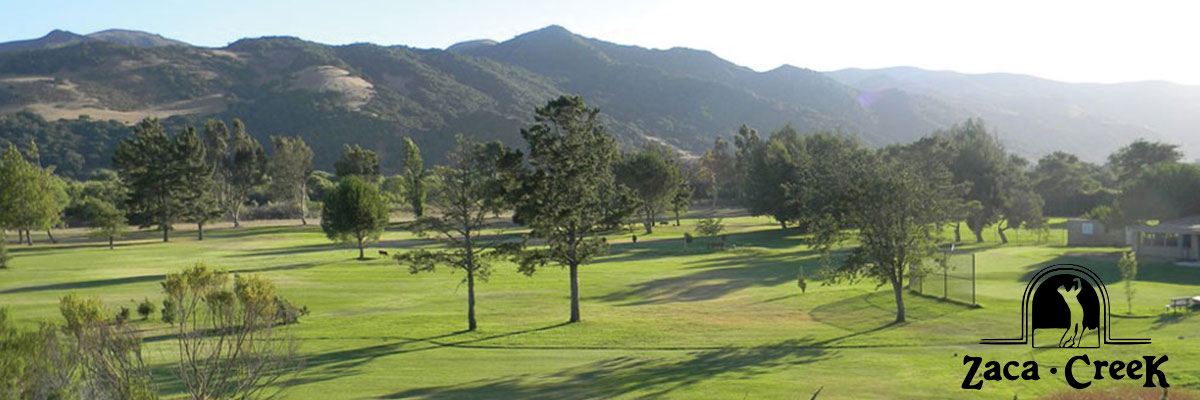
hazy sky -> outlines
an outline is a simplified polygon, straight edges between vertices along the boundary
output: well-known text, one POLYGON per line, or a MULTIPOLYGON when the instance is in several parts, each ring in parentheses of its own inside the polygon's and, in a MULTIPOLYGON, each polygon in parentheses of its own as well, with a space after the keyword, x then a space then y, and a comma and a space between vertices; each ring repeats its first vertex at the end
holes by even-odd
POLYGON ((0 0, 0 42, 38 37, 55 28, 84 33, 110 28, 139 29, 204 46, 222 46, 241 37, 288 35, 330 44, 367 42, 441 48, 459 41, 480 38, 503 40, 527 31, 556 23, 584 36, 654 48, 689 47, 710 50, 719 56, 761 71, 788 64, 820 70, 854 67, 872 68, 903 65, 968 72, 1015 72, 1074 82, 1103 82, 1163 80, 1200 85, 1200 7, 1191 2, 1016 0, 994 1, 935 1, 913 0, 869 1, 838 0, 773 2, 748 0, 709 2, 692 0, 634 1, 496 0, 470 1, 310 1, 205 0, 53 1, 0 0))

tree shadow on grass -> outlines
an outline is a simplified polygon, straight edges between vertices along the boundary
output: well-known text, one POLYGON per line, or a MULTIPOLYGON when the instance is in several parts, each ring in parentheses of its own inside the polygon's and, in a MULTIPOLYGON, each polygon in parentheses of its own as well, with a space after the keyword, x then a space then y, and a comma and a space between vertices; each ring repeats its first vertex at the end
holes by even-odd
MULTIPOLYGON (((165 280, 166 274, 145 275, 76 282, 70 282, 42 285, 12 288, 0 290, 0 295, 7 294, 25 293, 45 291, 62 291, 88 289, 100 287, 160 281, 165 280)), ((299 263, 269 267, 228 270, 232 273, 252 273, 293 270, 313 268, 326 263, 311 262, 299 263)))
MULTIPOLYGON (((1057 264, 1074 264, 1083 266, 1097 274, 1108 289, 1110 296, 1114 296, 1118 291, 1118 284, 1122 281, 1119 269, 1116 264, 1121 254, 1120 250, 1100 252, 1082 252, 1070 253, 1047 261, 1026 266, 1026 272, 1020 276, 1019 280, 1026 283, 1043 268, 1057 264)), ((1155 259, 1146 258, 1139 261, 1138 273, 1134 282, 1154 282, 1181 285, 1200 285, 1200 268, 1195 267, 1178 265, 1169 260, 1155 259)), ((1200 294, 1198 289, 1195 294, 1200 294)))
MULTIPOLYGON (((682 236, 675 237, 639 235, 639 243, 624 242, 610 245, 606 256, 598 259, 594 263, 625 262, 660 258, 666 256, 682 256, 713 253, 718 253, 721 251, 710 248, 709 243, 720 243, 720 238, 696 237, 693 243, 686 245, 682 236)), ((790 249, 805 243, 792 228, 785 232, 775 229, 771 230, 726 234, 724 248, 731 249, 739 247, 764 248, 773 250, 790 249)), ((815 251, 806 250, 802 253, 815 253, 815 251)))
MULTIPOLYGON (((814 321, 845 330, 859 332, 868 331, 879 325, 880 321, 891 321, 895 319, 896 307, 893 293, 890 289, 871 292, 820 305, 809 312, 814 321)), ((971 310, 971 306, 913 295, 905 292, 906 318, 911 321, 924 321, 971 310)))
POLYGON ((234 227, 225 227, 205 230, 205 238, 235 238, 286 233, 296 233, 319 232, 321 226, 310 223, 308 226, 300 225, 284 225, 232 228, 234 227))
POLYGON ((833 352, 808 340, 789 340, 774 344, 745 348, 731 347, 689 352, 682 359, 675 357, 620 356, 565 369, 549 375, 522 374, 494 380, 481 380, 458 385, 412 389, 391 394, 383 398, 414 398, 437 399, 480 398, 567 399, 611 398, 635 393, 640 398, 658 398, 677 390, 718 377, 745 378, 768 373, 774 369, 812 363, 834 357, 833 352))
POLYGON ((769 287, 796 281, 798 266, 802 264, 814 274, 821 265, 814 259, 802 260, 813 253, 806 251, 793 253, 765 254, 757 252, 731 253, 725 256, 694 262, 685 269, 695 271, 685 275, 658 279, 637 283, 629 289, 600 296, 599 301, 620 302, 627 306, 679 302, 690 302, 716 299, 731 293, 752 287, 769 287))
MULTIPOLYGON (((61 241, 57 244, 36 244, 32 246, 10 243, 8 249, 11 255, 36 254, 78 249, 108 249, 109 247, 107 240, 102 241, 78 242, 71 242, 61 241)), ((151 245, 162 242, 160 240, 116 240, 113 245, 113 249, 119 249, 151 245)))
POLYGON ((1188 320, 1194 320, 1193 315, 1197 313, 1189 310, 1184 312, 1175 312, 1160 314, 1151 325, 1149 329, 1157 330, 1188 320))
POLYGON ((146 275, 76 282, 71 282, 13 288, 0 290, 0 294, 7 294, 26 293, 44 291, 75 290, 86 289, 114 285, 120 285, 159 281, 165 279, 165 275, 158 274, 156 275, 146 275))

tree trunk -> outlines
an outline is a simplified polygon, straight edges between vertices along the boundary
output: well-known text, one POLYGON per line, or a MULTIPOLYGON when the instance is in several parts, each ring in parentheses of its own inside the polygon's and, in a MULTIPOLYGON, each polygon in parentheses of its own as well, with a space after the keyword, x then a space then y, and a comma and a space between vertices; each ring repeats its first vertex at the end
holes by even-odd
POLYGON ((786 221, 780 221, 780 225, 782 230, 786 230, 788 228, 787 223, 786 221))
POLYGON ((25 231, 25 237, 26 243, 28 246, 32 246, 31 231, 27 229, 25 231))
POLYGON ((168 226, 164 225, 161 227, 162 233, 162 240, 164 243, 169 242, 169 238, 168 233, 169 229, 168 226))
POLYGON ((300 218, 302 222, 302 225, 307 225, 308 199, 306 198, 307 194, 306 184, 302 184, 300 190, 298 201, 300 206, 301 213, 300 218))
POLYGON ((680 214, 678 210, 679 209, 676 209, 675 214, 675 226, 680 226, 680 214))
POLYGON ((365 256, 363 243, 363 239, 360 237, 358 240, 359 258, 357 259, 361 260, 365 260, 365 256))
POLYGON ((646 210, 645 217, 643 222, 645 230, 645 234, 650 234, 653 232, 653 228, 655 223, 653 215, 649 210, 646 210))
POLYGON ((468 331, 475 331, 477 327, 475 308, 475 288, 474 271, 467 271, 468 297, 468 331))
POLYGON ((203 242, 204 238, 204 223, 202 222, 197 222, 198 230, 198 240, 203 242))
POLYGON ((114 240, 113 236, 109 236, 108 238, 109 248, 111 250, 115 249, 114 248, 114 240))
POLYGON ((573 263, 569 265, 570 276, 571 306, 569 323, 576 323, 580 321, 580 299, 578 279, 578 265, 573 263))
POLYGON ((895 323, 902 323, 906 321, 906 315, 903 297, 903 286, 901 281, 893 279, 892 284, 896 305, 896 316, 895 323))
POLYGON ((50 229, 48 227, 46 230, 46 233, 51 243, 56 244, 58 243, 56 239, 52 234, 50 229))
POLYGON ((954 242, 956 243, 961 242, 961 222, 956 222, 954 232, 954 242))
POLYGON ((233 228, 240 228, 240 206, 235 206, 231 209, 231 214, 233 222, 233 228))
POLYGON ((977 243, 982 243, 985 241, 984 240, 982 236, 983 227, 981 226, 976 229, 974 227, 972 230, 976 238, 977 243))
POLYGON ((998 224, 997 231, 997 232, 1002 244, 1007 244, 1008 240, 1004 233, 1005 229, 1003 225, 1004 224, 998 224))

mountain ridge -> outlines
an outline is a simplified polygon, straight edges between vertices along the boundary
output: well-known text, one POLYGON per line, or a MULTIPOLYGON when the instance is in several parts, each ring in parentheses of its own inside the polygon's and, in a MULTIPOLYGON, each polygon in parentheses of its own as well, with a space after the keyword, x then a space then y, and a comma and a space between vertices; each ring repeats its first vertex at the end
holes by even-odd
MULTIPOLYGON (((619 140, 630 147, 652 139, 698 155, 718 136, 729 136, 745 123, 766 134, 789 123, 801 131, 832 130, 847 132, 874 146, 910 141, 970 117, 983 117, 1013 150, 1031 157, 1066 149, 1094 161, 1138 136, 1184 144, 1188 152, 1200 145, 1181 133, 1200 125, 1186 110, 1200 100, 1200 88, 1169 84, 1082 85, 1025 76, 979 76, 906 67, 821 72, 786 64, 762 73, 721 58, 709 51, 680 47, 653 49, 581 36, 555 24, 501 41, 478 39, 438 49, 364 43, 328 45, 287 36, 246 37, 219 48, 197 47, 145 32, 110 30, 106 40, 58 30, 38 40, 0 43, 0 116, 29 111, 49 120, 87 115, 94 119, 130 122, 153 115, 175 124, 196 124, 209 117, 244 119, 254 135, 297 134, 314 146, 319 167, 329 166, 344 143, 357 142, 380 152, 386 169, 395 167, 400 136, 411 136, 437 160, 457 133, 520 144, 519 130, 532 121, 532 109, 561 94, 579 94, 600 111, 619 140), (1140 105, 1122 98, 1140 98, 1140 105)), ((12 134, 0 132, 0 142, 16 141, 12 134)), ((106 164, 100 157, 80 165, 106 164)))

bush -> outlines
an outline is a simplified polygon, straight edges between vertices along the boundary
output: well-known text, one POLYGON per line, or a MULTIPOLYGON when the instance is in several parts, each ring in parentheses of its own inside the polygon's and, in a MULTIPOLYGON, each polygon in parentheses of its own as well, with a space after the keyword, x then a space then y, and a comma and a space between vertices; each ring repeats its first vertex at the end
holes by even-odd
POLYGON ((147 320, 150 315, 154 313, 154 306, 152 302, 148 298, 144 298, 142 302, 138 304, 136 310, 138 314, 142 317, 142 320, 147 320))
POLYGON ((163 304, 161 312, 161 319, 164 323, 173 324, 177 321, 177 314, 175 302, 169 298, 163 300, 162 304, 163 304))
POLYGON ((297 323, 300 317, 305 316, 309 314, 309 310, 306 305, 299 308, 294 306, 291 302, 278 296, 274 298, 277 305, 276 320, 277 324, 287 325, 297 323))
POLYGON ((291 203, 273 202, 260 205, 247 206, 243 212, 243 219, 248 220, 269 220, 292 219, 300 217, 300 208, 291 203))
POLYGON ((128 320, 131 314, 131 310, 127 307, 121 306, 119 311, 116 316, 115 320, 118 325, 123 324, 128 320))
POLYGON ((705 218, 698 221, 696 231, 702 235, 712 237, 721 233, 725 227, 721 218, 705 218))

